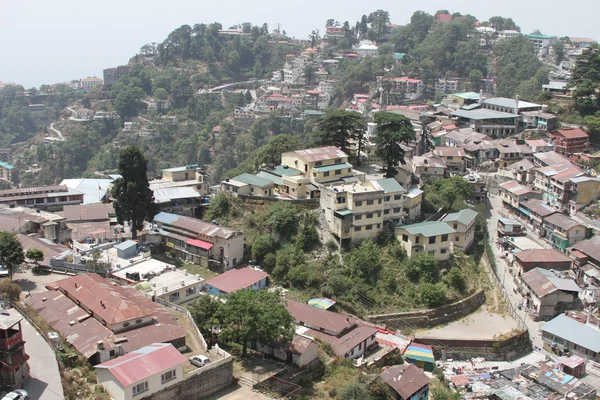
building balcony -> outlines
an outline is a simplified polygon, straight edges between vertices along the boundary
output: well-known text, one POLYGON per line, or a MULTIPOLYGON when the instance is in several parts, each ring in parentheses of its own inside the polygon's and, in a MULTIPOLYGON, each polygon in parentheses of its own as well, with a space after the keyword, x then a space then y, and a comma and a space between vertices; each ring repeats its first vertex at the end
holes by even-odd
POLYGON ((21 331, 14 331, 8 330, 9 336, 7 337, 0 337, 0 349, 3 350, 8 350, 15 346, 23 341, 22 335, 21 331))

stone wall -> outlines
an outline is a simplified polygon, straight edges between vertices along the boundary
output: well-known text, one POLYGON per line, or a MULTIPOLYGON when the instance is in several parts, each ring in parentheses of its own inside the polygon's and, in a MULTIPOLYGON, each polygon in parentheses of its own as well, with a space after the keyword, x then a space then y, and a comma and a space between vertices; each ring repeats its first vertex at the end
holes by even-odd
POLYGON ((226 388, 233 384, 233 365, 234 357, 229 356, 215 362, 205 367, 197 369, 193 372, 186 375, 183 381, 177 384, 144 398, 144 400, 200 400, 208 397, 213 394, 226 388))
POLYGON ((507 338, 501 339, 477 340, 458 339, 424 338, 414 337, 415 342, 432 346, 436 359, 445 358, 451 358, 457 360, 468 360, 474 357, 482 357, 489 361, 512 361, 530 353, 532 349, 528 331, 523 330, 516 332, 507 338))
POLYGON ((454 321, 462 318, 472 313, 484 304, 485 300, 485 292, 481 290, 460 301, 434 309, 416 311, 401 313, 374 315, 368 316, 367 319, 371 322, 385 326, 395 330, 400 329, 429 328, 454 321))

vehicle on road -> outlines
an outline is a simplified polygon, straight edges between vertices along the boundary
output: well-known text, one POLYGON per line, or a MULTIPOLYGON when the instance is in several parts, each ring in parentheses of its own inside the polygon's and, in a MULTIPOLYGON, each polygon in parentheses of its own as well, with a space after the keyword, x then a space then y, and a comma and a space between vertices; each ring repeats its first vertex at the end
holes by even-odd
POLYGON ((5 395, 1 400, 29 400, 28 392, 22 389, 17 389, 5 395))
POLYGON ((211 363, 211 361, 208 357, 201 355, 196 355, 189 358, 190 362, 194 365, 201 368, 211 363))

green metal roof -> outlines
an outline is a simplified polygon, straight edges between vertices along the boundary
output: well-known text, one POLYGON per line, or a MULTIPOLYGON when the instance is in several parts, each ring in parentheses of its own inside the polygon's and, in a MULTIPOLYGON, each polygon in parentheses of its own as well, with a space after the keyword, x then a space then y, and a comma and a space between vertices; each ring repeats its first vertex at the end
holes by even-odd
POLYGON ((325 165, 327 166, 314 167, 313 169, 319 172, 325 172, 332 171, 349 168, 353 168, 352 167, 351 165, 347 163, 342 163, 344 164, 325 165))
POLYGON ((344 216, 349 215, 353 213, 351 210, 345 209, 341 209, 343 210, 339 210, 335 212, 337 213, 344 216))
POLYGON ((5 162, 1 161, 0 162, 0 166, 3 167, 7 169, 11 169, 15 168, 15 167, 5 162))
POLYGON ((471 92, 461 92, 459 93, 454 93, 450 95, 452 96, 459 97, 468 100, 479 100, 480 96, 480 94, 479 93, 471 92))
POLYGON ((297 169, 290 167, 286 165, 277 165, 271 172, 277 175, 284 176, 293 176, 301 174, 301 171, 297 169))
POLYGON ((386 193, 404 192, 404 188, 393 178, 387 178, 385 179, 376 180, 376 181, 386 193))
POLYGON ((401 60, 408 54, 404 53, 393 53, 393 57, 397 60, 401 60))
POLYGON ((448 214, 442 221, 445 222, 459 222, 467 226, 476 218, 478 214, 476 211, 469 209, 464 209, 459 211, 448 214))
POLYGON ((455 230, 445 223, 438 221, 430 221, 409 225, 397 226, 398 229, 403 229, 412 235, 420 234, 426 237, 431 237, 443 234, 448 234, 455 233, 455 230))
POLYGON ((262 187, 269 186, 273 185, 273 181, 255 175, 247 174, 249 173, 244 173, 233 178, 234 180, 245 183, 251 185, 262 187))
POLYGON ((315 110, 304 110, 304 114, 307 115, 324 115, 324 112, 315 110))
POLYGON ((279 176, 274 175, 268 172, 262 171, 261 171, 255 175, 258 177, 263 178, 273 182, 275 184, 280 186, 283 185, 283 179, 279 176))
POLYGON ((525 35, 529 38, 536 39, 552 39, 556 37, 554 36, 552 36, 540 34, 529 34, 525 35))

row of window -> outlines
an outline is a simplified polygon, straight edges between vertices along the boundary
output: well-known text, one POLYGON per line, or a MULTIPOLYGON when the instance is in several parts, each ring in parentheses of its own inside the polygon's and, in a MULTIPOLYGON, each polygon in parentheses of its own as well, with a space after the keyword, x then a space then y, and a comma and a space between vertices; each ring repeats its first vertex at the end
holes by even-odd
MULTIPOLYGON (((315 166, 318 167, 322 166, 323 164, 323 162, 321 161, 317 161, 316 163, 315 161, 315 166)), ((340 164, 342 163, 342 159, 335 159, 333 164, 340 164)))
MULTIPOLYGON (((440 254, 446 254, 448 250, 449 249, 443 248, 445 249, 440 249, 440 254)), ((427 252, 430 255, 435 256, 436 252, 436 250, 431 250, 427 252)), ((419 253, 420 251, 420 249, 415 249, 415 253, 419 253)))
MULTIPOLYGON (((363 226, 355 226, 354 229, 355 232, 359 232, 362 231, 363 226)), ((364 230, 372 230, 374 225, 367 225, 363 227, 366 229, 364 230)), ((379 229, 381 228, 381 224, 376 224, 376 228, 379 229)))
MULTIPOLYGON (((335 170, 335 175, 341 175, 341 174, 343 170, 339 169, 337 170, 335 170)), ((323 174, 324 177, 326 177, 330 176, 330 171, 325 171, 323 174)), ((318 173, 316 171, 314 172, 313 173, 313 177, 317 177, 318 173)), ((351 173, 352 169, 350 167, 348 170, 348 173, 351 173)))
MULTIPOLYGON (((430 237, 428 243, 431 244, 435 244, 437 239, 437 236, 432 236, 434 237, 430 237)), ((448 234, 443 234, 445 235, 441 235, 441 242, 445 242, 448 241, 448 234)), ((408 242, 408 235, 404 234, 402 236, 402 241, 404 242, 408 242)), ((415 244, 419 244, 420 240, 420 236, 416 236, 415 239, 415 244)), ((456 235, 455 240, 455 241, 459 241, 459 237, 457 236, 456 235)))
MULTIPOLYGON (((137 396, 149 390, 149 386, 148 381, 145 381, 133 386, 132 390, 133 396, 137 396)), ((164 384, 175 379, 176 379, 176 370, 174 369, 161 374, 161 384, 164 384)))
MULTIPOLYGON (((198 289, 194 286, 186 288, 186 292, 185 296, 187 297, 195 295, 198 291, 198 289)), ((178 301, 180 298, 180 291, 172 293, 169 296, 169 301, 173 302, 174 301, 178 301)))

